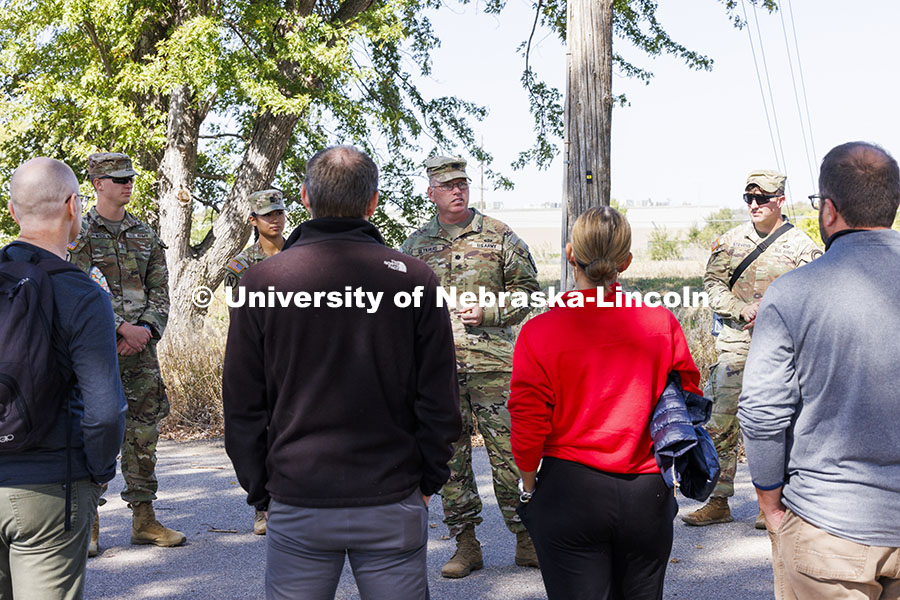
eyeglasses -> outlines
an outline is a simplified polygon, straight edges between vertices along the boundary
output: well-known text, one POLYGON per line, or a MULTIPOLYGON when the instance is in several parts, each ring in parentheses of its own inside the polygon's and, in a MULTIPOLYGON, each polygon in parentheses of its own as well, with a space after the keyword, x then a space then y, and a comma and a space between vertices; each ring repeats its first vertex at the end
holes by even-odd
POLYGON ((88 196, 80 194, 70 194, 70 195, 66 197, 64 203, 68 203, 69 200, 72 196, 73 195, 77 196, 78 200, 83 204, 87 203, 88 202, 90 198, 88 196))
POLYGON ((447 192, 451 192, 455 188, 461 191, 465 191, 469 189, 469 184, 465 181, 459 181, 461 182, 454 183, 450 182, 438 184, 431 187, 447 192))
POLYGON ((762 206, 768 203, 772 200, 781 197, 777 194, 771 195, 761 194, 745 193, 743 195, 743 199, 748 206, 751 205, 755 200, 758 206, 762 206))
POLYGON ((121 185, 132 183, 134 178, 133 176, 129 177, 120 177, 104 176, 99 179, 110 179, 113 183, 121 185))
POLYGON ((815 210, 819 210, 819 209, 823 204, 826 197, 819 194, 813 194, 808 196, 808 200, 809 199, 812 206, 815 210))

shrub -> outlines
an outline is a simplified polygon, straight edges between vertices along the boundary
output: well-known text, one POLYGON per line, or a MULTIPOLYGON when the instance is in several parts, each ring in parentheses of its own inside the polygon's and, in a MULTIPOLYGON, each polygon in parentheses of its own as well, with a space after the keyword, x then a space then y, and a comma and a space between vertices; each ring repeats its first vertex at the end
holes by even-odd
POLYGON ((651 260, 659 260, 681 259, 681 242, 678 240, 664 228, 657 227, 650 233, 650 237, 648 245, 651 260))

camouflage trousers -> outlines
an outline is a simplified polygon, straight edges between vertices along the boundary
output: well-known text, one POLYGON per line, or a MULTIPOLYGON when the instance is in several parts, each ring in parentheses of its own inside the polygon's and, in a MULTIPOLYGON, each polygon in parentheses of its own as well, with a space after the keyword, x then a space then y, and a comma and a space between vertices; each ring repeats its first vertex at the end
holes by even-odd
POLYGON ((712 415, 706 427, 715 445, 719 458, 721 473, 717 485, 712 493, 712 497, 730 497, 734 495, 734 481, 737 465, 741 430, 737 417, 738 401, 741 393, 743 373, 747 356, 743 353, 720 352, 717 361, 710 369, 710 375, 704 390, 704 395, 713 400, 712 415))
POLYGON ((119 356, 120 373, 127 403, 125 435, 121 451, 121 464, 125 487, 121 494, 122 499, 129 502, 155 501, 158 484, 155 474, 156 451, 159 434, 158 424, 169 412, 169 405, 161 375, 156 352, 156 341, 151 341, 140 354, 129 356, 119 356))
POLYGON ((489 373, 459 373, 459 392, 463 425, 462 435, 455 445, 453 455, 448 465, 451 472, 450 478, 441 491, 445 522, 452 538, 458 535, 464 526, 481 524, 482 502, 477 490, 477 483, 472 467, 472 454, 471 437, 474 431, 474 419, 477 419, 478 428, 483 437, 490 461, 494 491, 506 525, 514 534, 526 530, 515 510, 518 504, 518 486, 519 472, 515 465, 511 450, 510 435, 510 417, 506 405, 509 395, 510 373, 493 372, 489 373))

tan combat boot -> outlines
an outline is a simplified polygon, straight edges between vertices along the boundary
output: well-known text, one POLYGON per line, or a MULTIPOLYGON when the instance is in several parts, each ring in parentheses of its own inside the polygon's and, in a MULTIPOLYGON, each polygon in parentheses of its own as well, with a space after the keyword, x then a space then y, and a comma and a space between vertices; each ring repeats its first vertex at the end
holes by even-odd
POLYGON ((535 548, 531 539, 527 531, 523 531, 516 534, 517 540, 515 556, 515 564, 519 566, 539 568, 539 564, 535 548))
POLYGON ((467 576, 470 572, 483 568, 483 562, 481 546, 475 536, 475 530, 473 525, 468 525, 456 536, 457 544, 456 551, 449 561, 441 568, 442 577, 453 578, 461 578, 467 576))
POLYGON ((254 534, 259 535, 266 535, 267 529, 267 521, 266 512, 255 508, 253 531, 254 534))
POLYGON ((131 540, 131 544, 151 544, 163 547, 177 546, 186 542, 186 536, 181 532, 167 528, 157 521, 151 502, 134 502, 130 504, 133 511, 133 522, 131 540))
POLYGON ((98 555, 99 551, 99 514, 97 510, 95 513, 91 530, 91 535, 88 550, 88 557, 94 557, 98 555))
POLYGON ((692 526, 704 526, 713 524, 733 522, 733 518, 730 511, 726 497, 711 497, 706 505, 682 518, 685 523, 692 526))
POLYGON ((762 510, 760 508, 754 527, 756 528, 754 529, 765 530, 766 528, 765 516, 762 510))

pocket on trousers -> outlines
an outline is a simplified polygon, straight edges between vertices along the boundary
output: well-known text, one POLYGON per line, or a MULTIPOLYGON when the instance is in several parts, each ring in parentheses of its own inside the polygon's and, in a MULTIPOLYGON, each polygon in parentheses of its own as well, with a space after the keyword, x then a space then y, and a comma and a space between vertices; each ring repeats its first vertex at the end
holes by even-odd
MULTIPOLYGON (((791 519, 798 521, 794 525, 797 529, 791 561, 791 569, 818 579, 852 581, 859 579, 864 573, 869 550, 867 546, 835 536, 808 523, 798 516, 790 513, 791 519)), ((775 535, 782 536, 786 530, 784 520, 775 535)), ((789 519, 787 514, 785 520, 789 519)))
MULTIPOLYGON (((65 511, 66 497, 64 485, 58 483, 30 486, 11 495, 10 500, 15 518, 18 538, 32 548, 48 548, 66 541, 77 534, 77 524, 79 500, 78 493, 79 487, 78 482, 73 482, 73 488, 71 510, 72 529, 65 531, 65 511)), ((89 503, 86 498, 81 498, 82 502, 89 503)))

